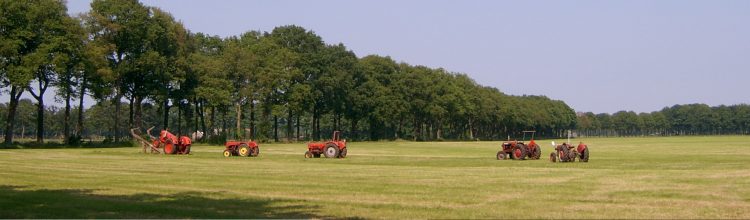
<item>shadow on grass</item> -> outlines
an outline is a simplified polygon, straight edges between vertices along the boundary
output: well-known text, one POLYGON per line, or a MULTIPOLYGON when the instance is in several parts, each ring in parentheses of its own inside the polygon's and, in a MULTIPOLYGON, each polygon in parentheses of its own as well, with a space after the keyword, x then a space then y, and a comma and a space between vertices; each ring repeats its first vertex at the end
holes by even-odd
POLYGON ((308 201, 251 198, 245 199, 217 199, 207 198, 205 193, 189 192, 170 195, 143 194, 127 195, 98 195, 89 190, 26 190, 22 187, 12 186, 0 186, 0 218, 144 218, 296 218, 333 218, 316 214, 318 206, 312 205, 307 205, 308 201))

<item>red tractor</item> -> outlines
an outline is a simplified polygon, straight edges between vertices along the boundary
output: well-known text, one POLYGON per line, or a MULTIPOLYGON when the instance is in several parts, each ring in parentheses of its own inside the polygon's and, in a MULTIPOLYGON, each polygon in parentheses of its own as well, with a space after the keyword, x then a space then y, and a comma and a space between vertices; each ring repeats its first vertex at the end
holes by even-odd
POLYGON ((340 140, 340 131, 334 131, 333 136, 331 140, 326 142, 316 142, 308 143, 308 151, 305 152, 305 158, 319 158, 322 153, 326 158, 345 158, 347 154, 346 140, 340 140))
POLYGON ((559 145, 555 145, 553 141, 552 145, 555 146, 555 152, 550 153, 550 162, 575 162, 576 158, 578 158, 580 162, 588 162, 589 158, 589 151, 587 146, 581 141, 578 146, 576 146, 566 143, 559 145))
POLYGON ((502 144, 502 148, 497 154, 497 159, 502 160, 507 159, 509 154, 511 159, 518 160, 524 160, 528 157, 530 159, 540 159, 541 153, 541 149, 538 144, 535 143, 534 138, 535 131, 523 131, 523 139, 524 141, 527 133, 531 133, 531 139, 527 145, 522 141, 517 141, 517 140, 505 142, 502 144))
POLYGON ((179 138, 166 130, 162 130, 158 139, 153 141, 154 146, 162 146, 165 154, 189 154, 192 142, 190 138, 186 136, 180 136, 179 138))
POLYGON ((159 139, 151 135, 151 130, 155 127, 148 128, 146 133, 149 138, 149 142, 142 137, 136 133, 136 127, 130 130, 132 137, 137 141, 143 146, 143 152, 146 153, 147 149, 151 149, 151 153, 161 153, 160 148, 164 148, 163 152, 166 154, 190 154, 190 150, 192 143, 191 139, 186 136, 180 136, 179 138, 166 130, 162 130, 160 133, 159 139))
POLYGON ((225 142, 225 149, 223 153, 225 157, 237 156, 248 157, 257 157, 259 153, 259 146, 256 142, 252 141, 246 141, 248 142, 230 140, 230 141, 225 142))

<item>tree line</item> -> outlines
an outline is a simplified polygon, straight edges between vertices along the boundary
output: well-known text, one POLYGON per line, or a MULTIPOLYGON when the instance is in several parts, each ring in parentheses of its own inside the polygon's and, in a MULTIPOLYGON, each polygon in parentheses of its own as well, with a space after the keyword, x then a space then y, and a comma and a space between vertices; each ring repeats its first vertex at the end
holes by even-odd
POLYGON ((359 57, 342 44, 327 44, 314 32, 295 25, 279 26, 269 32, 249 31, 236 36, 222 37, 189 31, 168 13, 158 8, 146 6, 135 0, 93 0, 90 12, 70 17, 63 1, 39 0, 24 1, 0 0, 0 87, 10 98, 9 103, 0 105, 0 123, 6 145, 15 137, 33 135, 38 143, 47 138, 61 138, 72 143, 84 138, 98 137, 117 142, 127 135, 129 128, 145 129, 152 126, 182 135, 204 130, 209 139, 220 143, 227 139, 253 139, 263 141, 298 141, 324 139, 334 130, 341 130, 349 140, 493 140, 520 137, 522 130, 536 130, 538 136, 563 137, 568 129, 577 129, 579 134, 615 136, 693 134, 748 134, 748 105, 708 107, 702 104, 675 106, 651 113, 620 112, 613 114, 576 113, 564 102, 541 96, 519 96, 507 95, 492 87, 482 86, 463 73, 394 61, 388 56, 371 55, 359 57), (63 107, 51 106, 44 102, 46 96, 53 96, 63 107), (83 103, 86 96, 93 97, 93 105, 83 103), (23 93, 29 93, 34 100, 20 99, 23 93))
POLYGON ((312 31, 293 25, 276 27, 271 32, 249 31, 237 36, 221 37, 189 31, 168 13, 158 8, 146 6, 135 0, 93 0, 90 11, 77 16, 68 16, 64 1, 52 0, 15 1, 0 0, 0 86, 10 97, 9 103, 2 106, 5 143, 11 143, 15 134, 34 131, 37 143, 57 134, 67 141, 93 135, 102 136, 119 142, 130 128, 145 128, 153 126, 183 135, 199 130, 216 139, 256 139, 264 141, 317 140, 326 137, 334 130, 342 130, 347 138, 357 140, 405 139, 410 140, 443 140, 504 139, 526 129, 537 129, 541 135, 554 136, 575 127, 576 114, 566 103, 541 96, 513 96, 479 84, 465 74, 395 61, 387 56, 369 55, 360 58, 342 44, 327 44, 312 31), (23 93, 31 94, 36 111, 32 117, 27 110, 29 102, 21 99, 23 93), (51 107, 44 103, 44 96, 53 95, 64 107, 51 107), (83 109, 85 96, 93 97, 95 104, 89 109, 83 109), (34 128, 27 124, 29 117, 36 121, 34 128))
POLYGON ((750 134, 750 105, 744 104, 727 106, 723 105, 711 107, 705 104, 690 104, 688 105, 675 105, 671 107, 666 107, 659 111, 638 114, 632 111, 620 111, 611 115, 606 113, 596 114, 590 112, 577 114, 577 131, 579 135, 590 136, 661 136, 684 135, 699 135, 750 134))

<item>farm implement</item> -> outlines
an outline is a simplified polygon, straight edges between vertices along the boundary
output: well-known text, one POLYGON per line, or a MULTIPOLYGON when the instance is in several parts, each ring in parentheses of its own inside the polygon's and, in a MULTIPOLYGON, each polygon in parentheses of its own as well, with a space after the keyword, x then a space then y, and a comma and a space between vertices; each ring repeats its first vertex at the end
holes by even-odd
POLYGON ((345 158, 347 154, 346 140, 341 141, 340 136, 340 131, 334 131, 332 137, 331 141, 321 142, 312 142, 307 144, 308 149, 305 153, 305 158, 319 158, 321 154, 328 158, 345 158))
POLYGON ((151 135, 151 131, 154 127, 149 128, 146 132, 149 138, 149 142, 135 132, 136 129, 134 128, 130 130, 132 137, 137 141, 138 141, 143 148, 143 153, 146 153, 149 148, 151 153, 177 154, 190 154, 190 149, 192 144, 192 140, 186 136, 180 136, 178 137, 171 133, 167 130, 163 130, 160 132, 159 139, 151 135))

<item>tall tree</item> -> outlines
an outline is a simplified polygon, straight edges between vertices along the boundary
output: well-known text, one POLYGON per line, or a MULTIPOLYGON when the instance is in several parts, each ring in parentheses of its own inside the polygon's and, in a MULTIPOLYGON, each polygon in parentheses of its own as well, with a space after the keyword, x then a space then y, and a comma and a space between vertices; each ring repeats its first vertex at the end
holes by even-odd
POLYGON ((60 55, 59 50, 65 43, 65 36, 68 31, 68 25, 72 24, 66 8, 63 2, 52 0, 40 0, 29 2, 2 0, 0 4, 0 29, 0 51, 2 63, 3 87, 10 87, 11 100, 6 131, 5 143, 11 143, 13 122, 18 101, 24 89, 30 91, 38 101, 37 122, 37 142, 43 142, 44 116, 44 110, 43 95, 57 70, 54 62, 60 55), (38 92, 34 92, 29 86, 30 80, 36 80, 38 84, 38 92))
POLYGON ((316 140, 320 139, 320 120, 321 116, 325 111, 325 103, 322 92, 315 84, 320 77, 324 65, 324 58, 321 52, 325 45, 321 37, 312 32, 298 26, 290 25, 277 27, 268 36, 278 45, 299 55, 300 62, 295 62, 296 68, 301 72, 303 81, 299 82, 307 86, 292 86, 304 90, 309 88, 310 92, 307 97, 310 103, 307 108, 311 116, 312 138, 316 140))
MULTIPOLYGON (((211 107, 210 125, 210 131, 217 128, 215 121, 216 108, 220 108, 231 105, 231 87, 227 86, 233 84, 222 69, 221 55, 223 50, 223 43, 221 38, 217 36, 208 36, 198 32, 195 36, 196 46, 196 52, 189 55, 190 63, 193 67, 192 68, 196 73, 198 77, 198 84, 195 90, 197 98, 203 101, 202 107, 211 107)), ((208 135, 213 135, 213 132, 207 132, 203 113, 201 115, 202 129, 208 135)))
POLYGON ((54 85, 57 87, 57 96, 62 98, 64 103, 63 132, 64 141, 71 142, 71 101, 77 98, 81 99, 79 103, 82 103, 83 97, 75 97, 75 87, 83 87, 86 68, 85 60, 87 59, 85 42, 87 35, 83 28, 80 20, 76 19, 68 19, 69 23, 65 26, 69 29, 63 39, 65 41, 60 48, 61 53, 57 58, 56 64, 58 67, 58 79, 54 85))
POLYGON ((96 44, 102 46, 107 49, 101 55, 107 57, 112 76, 107 78, 112 81, 107 82, 112 89, 112 102, 115 106, 112 116, 114 122, 112 130, 115 141, 119 141, 121 128, 119 121, 121 106, 121 100, 126 93, 127 85, 126 76, 130 73, 138 71, 134 65, 141 56, 146 52, 145 48, 148 44, 144 41, 148 38, 148 21, 150 14, 150 10, 146 7, 136 0, 94 0, 91 4, 91 10, 89 14, 88 28, 96 44))
POLYGON ((141 56, 136 58, 135 71, 128 71, 124 77, 126 96, 130 96, 133 101, 133 119, 135 127, 142 127, 142 103, 149 95, 156 101, 166 101, 172 97, 175 103, 184 103, 193 97, 197 81, 197 77, 188 62, 189 56, 193 49, 192 39, 188 31, 168 13, 153 7, 148 7, 150 13, 145 25, 146 35, 141 56))
POLYGON ((223 69, 228 79, 232 82, 229 86, 231 90, 232 101, 234 105, 236 117, 235 126, 235 138, 242 139, 246 136, 244 133, 244 128, 242 124, 242 118, 243 106, 246 104, 253 104, 254 98, 257 88, 256 82, 258 81, 257 77, 258 67, 258 59, 251 49, 251 47, 260 37, 259 33, 252 32, 244 34, 241 38, 233 37, 225 40, 224 50, 222 55, 223 63, 223 69))

